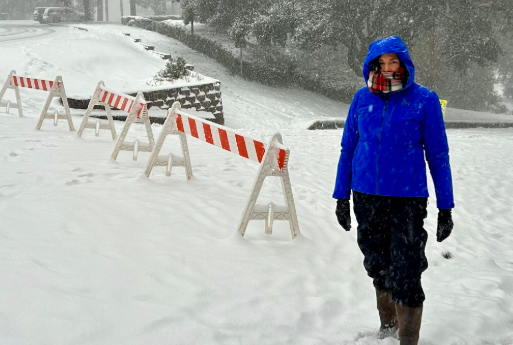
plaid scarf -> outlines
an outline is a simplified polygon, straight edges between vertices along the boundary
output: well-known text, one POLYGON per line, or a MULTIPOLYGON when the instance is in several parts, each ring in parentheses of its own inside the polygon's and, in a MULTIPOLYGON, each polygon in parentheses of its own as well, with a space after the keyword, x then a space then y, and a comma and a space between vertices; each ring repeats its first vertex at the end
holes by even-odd
POLYGON ((376 93, 380 91, 386 93, 397 91, 403 88, 403 81, 406 77, 404 68, 402 67, 396 72, 381 72, 371 71, 369 74, 369 79, 367 84, 371 92, 376 93))

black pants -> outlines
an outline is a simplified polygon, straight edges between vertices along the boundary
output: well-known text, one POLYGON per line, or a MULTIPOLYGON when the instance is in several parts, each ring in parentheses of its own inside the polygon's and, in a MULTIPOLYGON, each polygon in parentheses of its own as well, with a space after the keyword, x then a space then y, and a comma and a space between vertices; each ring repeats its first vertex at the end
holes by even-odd
POLYGON ((376 288, 383 291, 392 291, 392 298, 396 303, 410 307, 417 307, 423 304, 425 297, 421 284, 421 275, 428 267, 425 251, 427 239, 427 232, 423 229, 424 220, 427 216, 427 197, 391 197, 366 194, 353 191, 354 209, 358 224, 358 244, 364 256, 364 265, 376 288))

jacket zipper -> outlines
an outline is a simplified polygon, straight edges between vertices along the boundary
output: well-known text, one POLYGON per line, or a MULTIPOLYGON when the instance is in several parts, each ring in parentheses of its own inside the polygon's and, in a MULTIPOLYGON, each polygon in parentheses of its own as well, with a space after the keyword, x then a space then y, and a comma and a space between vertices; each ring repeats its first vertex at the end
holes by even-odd
POLYGON ((376 195, 379 195, 379 158, 381 143, 381 139, 383 124, 384 119, 388 104, 389 100, 387 99, 385 102, 385 104, 381 119, 380 128, 379 134, 378 137, 379 140, 377 153, 376 158, 376 195))

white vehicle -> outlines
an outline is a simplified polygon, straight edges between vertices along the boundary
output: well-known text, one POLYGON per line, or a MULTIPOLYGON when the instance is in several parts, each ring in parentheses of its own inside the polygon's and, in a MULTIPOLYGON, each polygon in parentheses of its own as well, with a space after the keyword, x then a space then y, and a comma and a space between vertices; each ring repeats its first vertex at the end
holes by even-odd
POLYGON ((49 23, 72 22, 79 22, 84 21, 85 17, 84 13, 78 12, 70 8, 64 7, 49 7, 45 9, 42 18, 42 23, 49 23))
POLYGON ((44 12, 46 8, 47 7, 36 7, 33 13, 33 17, 34 21, 38 21, 38 22, 42 23, 42 20, 44 12))

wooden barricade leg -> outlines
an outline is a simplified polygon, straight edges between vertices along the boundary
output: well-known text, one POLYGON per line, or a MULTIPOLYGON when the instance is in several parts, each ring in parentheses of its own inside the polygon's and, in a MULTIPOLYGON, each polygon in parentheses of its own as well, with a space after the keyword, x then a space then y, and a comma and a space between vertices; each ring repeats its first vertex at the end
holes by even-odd
POLYGON ((288 220, 292 238, 293 239, 300 233, 299 228, 288 170, 288 163, 289 151, 287 150, 285 158, 285 163, 281 171, 278 167, 276 153, 277 147, 282 145, 282 139, 280 134, 275 134, 267 148, 264 155, 259 172, 254 183, 253 189, 241 218, 238 229, 239 233, 244 236, 248 224, 250 220, 265 220, 265 234, 272 234, 272 228, 274 220, 288 220), (282 190, 286 206, 278 206, 272 203, 269 206, 256 204, 259 195, 266 177, 275 176, 280 177, 282 185, 282 190))
POLYGON ((18 110, 19 117, 23 117, 21 102, 21 100, 18 86, 16 86, 13 80, 13 76, 17 73, 13 70, 12 70, 9 75, 0 92, 0 106, 6 106, 8 113, 8 108, 17 108, 18 110), (13 89, 15 93, 16 100, 16 104, 9 101, 3 102, 5 101, 2 101, 7 89, 13 89))
POLYGON ((59 75, 58 80, 59 78, 61 79, 61 83, 59 84, 59 88, 58 92, 59 92, 58 96, 61 97, 63 104, 65 112, 65 117, 67 118, 68 126, 70 131, 75 131, 75 129, 72 120, 69 106, 64 86, 62 79, 59 75))
POLYGON ((111 110, 110 105, 105 103, 104 105, 106 110, 107 116, 109 122, 109 126, 111 131, 112 138, 114 141, 117 137, 117 133, 116 132, 114 123, 111 110))
POLYGON ((175 166, 185 166, 186 178, 188 180, 193 176, 186 136, 184 133, 177 131, 176 126, 176 111, 180 109, 179 103, 175 103, 172 108, 168 111, 168 115, 166 120, 160 133, 156 144, 148 161, 145 172, 146 176, 150 176, 153 167, 158 166, 166 166, 166 176, 170 176, 172 167, 175 166), (182 152, 182 157, 177 157, 172 154, 165 156, 159 156, 162 147, 168 135, 178 135, 180 140, 180 144, 182 152))
POLYGON ((87 128, 89 117, 95 105, 99 104, 99 87, 102 82, 100 80, 97 87, 89 104, 78 131, 77 134, 78 137, 81 137, 85 128, 87 128))
MULTIPOLYGON (((281 180, 284 199, 290 215, 289 222, 291 233, 292 238, 295 238, 298 233, 299 235, 299 225, 296 212, 295 203, 293 197, 292 189, 289 176, 287 162, 284 168, 286 171, 282 171, 281 176, 281 180)), ((287 155, 286 161, 288 161, 288 153, 287 155)))
POLYGON ((56 115, 49 114, 48 111, 50 105, 54 95, 56 87, 57 88, 58 87, 56 82, 54 82, 53 86, 47 99, 44 105, 37 124, 36 126, 36 130, 40 130, 44 120, 47 119, 53 119, 56 115))
POLYGON ((147 106, 144 106, 142 122, 143 120, 145 127, 148 139, 149 148, 149 152, 153 151, 154 145, 155 147, 155 142, 153 134, 151 127, 151 123, 149 117, 148 111, 146 107, 147 106))
MULTIPOLYGON (((122 130, 120 134, 116 143, 116 145, 113 152, 111 156, 114 160, 116 160, 118 155, 121 150, 126 149, 128 149, 123 146, 125 145, 124 141, 126 137, 131 125, 134 120, 133 118, 137 116, 131 111, 132 112, 128 115, 122 130)), ((133 148, 133 145, 130 147, 133 148)))

